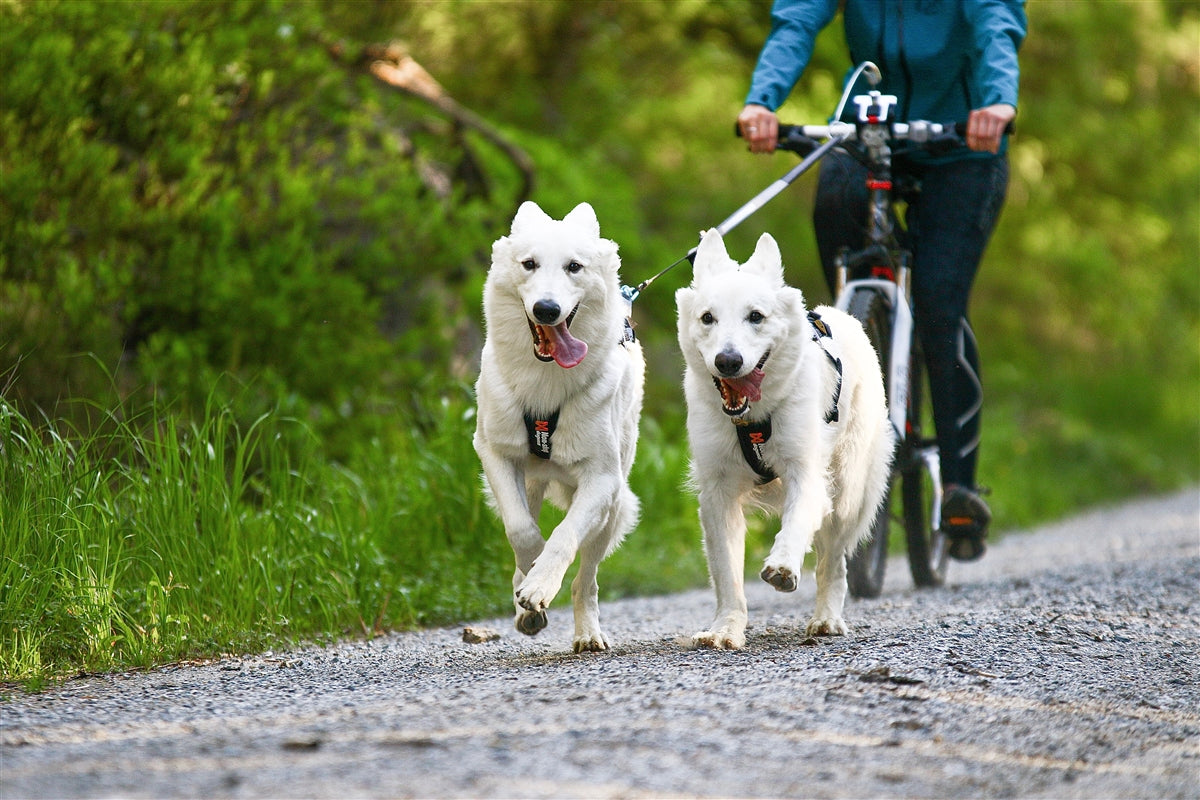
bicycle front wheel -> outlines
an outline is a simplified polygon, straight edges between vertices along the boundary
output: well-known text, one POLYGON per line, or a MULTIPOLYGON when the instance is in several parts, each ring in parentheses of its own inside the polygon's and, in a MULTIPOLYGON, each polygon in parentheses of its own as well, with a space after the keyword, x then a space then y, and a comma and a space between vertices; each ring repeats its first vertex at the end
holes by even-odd
POLYGON ((948 547, 940 522, 940 505, 942 493, 939 455, 935 438, 925 438, 923 431, 932 429, 925 416, 924 402, 925 386, 923 355, 918 340, 914 337, 909 370, 910 381, 906 419, 906 440, 900 456, 901 484, 901 504, 909 564, 914 583, 918 587, 938 587, 944 584, 948 563, 948 547))
MULTIPOLYGON (((869 537, 847 560, 847 584, 852 596, 858 598, 875 598, 881 594, 886 569, 888 545, 891 524, 892 487, 896 486, 894 471, 888 489, 873 523, 869 537)), ((879 358, 882 374, 886 376, 889 372, 890 344, 892 333, 892 306, 885 294, 872 289, 865 288, 857 291, 851 296, 848 313, 861 323, 879 358)))

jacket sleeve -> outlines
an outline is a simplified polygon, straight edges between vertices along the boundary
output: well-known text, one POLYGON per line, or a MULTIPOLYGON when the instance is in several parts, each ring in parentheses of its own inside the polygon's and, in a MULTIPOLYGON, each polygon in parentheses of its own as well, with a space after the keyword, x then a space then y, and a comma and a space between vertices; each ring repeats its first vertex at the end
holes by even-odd
POLYGON ((1026 35, 1027 24, 1023 0, 968 0, 964 10, 975 33, 975 45, 977 56, 975 80, 981 97, 981 106, 1005 103, 1016 107, 1018 103, 1019 70, 1018 51, 1026 35))
POLYGON ((784 102, 810 60, 817 35, 836 15, 839 0, 775 0, 771 13, 772 29, 760 53, 745 103, 762 105, 774 111, 784 102))

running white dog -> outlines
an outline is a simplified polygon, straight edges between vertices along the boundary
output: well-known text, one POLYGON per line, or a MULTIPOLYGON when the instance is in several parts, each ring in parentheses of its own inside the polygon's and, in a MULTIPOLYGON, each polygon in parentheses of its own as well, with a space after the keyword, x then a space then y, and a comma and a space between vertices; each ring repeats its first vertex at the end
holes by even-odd
POLYGON ((606 650, 610 646, 599 624, 597 566, 636 524, 640 503, 627 484, 635 454, 644 383, 644 358, 627 322, 628 306, 619 289, 617 244, 600 237, 598 221, 590 204, 580 204, 561 221, 553 220, 534 203, 526 201, 517 212, 510 235, 495 241, 483 299, 487 331, 476 392, 478 411, 474 443, 492 499, 515 555, 514 586, 517 630, 532 636, 547 625, 546 609, 560 589, 567 570, 579 552, 580 566, 572 587, 575 623, 574 652, 606 650), (544 541, 537 521, 544 497, 567 511, 563 520, 544 541))
POLYGON ((692 637, 697 645, 734 649, 744 646, 747 611, 744 588, 745 503, 781 512, 781 526, 760 576, 781 592, 796 590, 804 557, 815 541, 817 590, 815 612, 807 626, 808 635, 836 635, 848 632, 842 614, 846 589, 846 558, 868 533, 887 486, 894 443, 878 359, 860 324, 852 317, 827 306, 807 314, 800 290, 785 285, 779 247, 767 233, 760 237, 752 257, 742 266, 731 260, 718 231, 705 232, 695 257, 693 285, 677 291, 678 339, 687 365, 684 381, 692 459, 692 479, 699 494, 699 511, 710 574, 718 607, 711 628, 692 637))

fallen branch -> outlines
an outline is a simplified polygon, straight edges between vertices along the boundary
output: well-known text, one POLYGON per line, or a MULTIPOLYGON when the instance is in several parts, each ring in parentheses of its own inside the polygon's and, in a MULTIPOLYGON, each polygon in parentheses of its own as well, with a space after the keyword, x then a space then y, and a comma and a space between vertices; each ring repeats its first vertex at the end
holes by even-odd
POLYGON ((415 59, 393 47, 370 46, 362 53, 367 70, 380 82, 427 102, 454 121, 457 126, 474 131, 503 152, 519 171, 522 183, 512 210, 531 197, 534 183, 534 166, 531 157, 480 116, 455 101, 433 77, 415 59))

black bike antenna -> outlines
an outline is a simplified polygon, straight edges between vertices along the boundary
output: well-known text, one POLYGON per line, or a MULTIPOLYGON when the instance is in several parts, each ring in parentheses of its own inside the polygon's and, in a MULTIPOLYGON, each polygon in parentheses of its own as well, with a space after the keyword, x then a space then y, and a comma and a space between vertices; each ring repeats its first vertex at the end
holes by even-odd
MULTIPOLYGON (((771 184, 715 227, 722 236, 729 232, 789 186, 794 180, 809 169, 832 148, 843 141, 845 134, 829 138, 783 176, 771 184)), ((693 264, 698 247, 692 247, 687 254, 634 287, 626 285, 621 287, 622 296, 631 304, 643 290, 672 269, 685 261, 693 264)))

